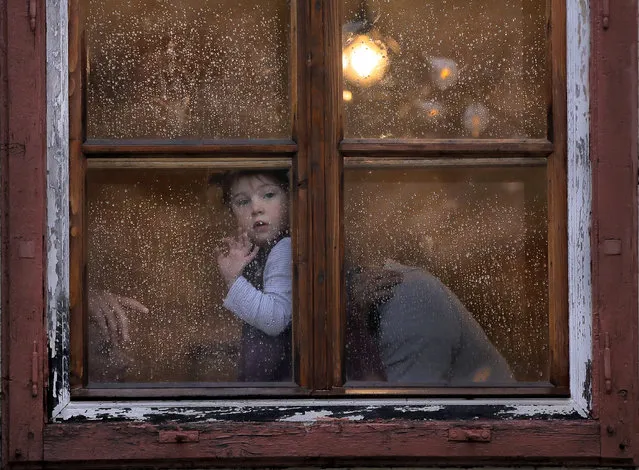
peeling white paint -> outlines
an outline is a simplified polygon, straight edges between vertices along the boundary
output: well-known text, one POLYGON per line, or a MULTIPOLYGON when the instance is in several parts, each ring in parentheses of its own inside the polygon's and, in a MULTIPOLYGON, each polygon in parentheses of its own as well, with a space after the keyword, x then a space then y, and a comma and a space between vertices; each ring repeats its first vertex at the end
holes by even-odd
POLYGON ((145 421, 169 415, 174 416, 178 415, 185 420, 194 420, 200 422, 212 422, 224 420, 231 415, 249 416, 267 410, 272 411, 273 421, 292 422, 307 422, 311 423, 336 418, 351 421, 365 420, 366 415, 381 409, 390 410, 398 417, 404 417, 410 414, 437 417, 437 412, 448 411, 452 406, 471 418, 471 413, 484 407, 495 407, 495 416, 511 419, 535 416, 570 417, 587 417, 586 411, 582 410, 570 399, 521 400, 485 399, 470 400, 402 399, 381 399, 331 400, 294 399, 286 401, 285 407, 279 400, 195 401, 168 400, 164 401, 119 401, 71 402, 53 418, 56 422, 81 419, 89 421, 98 421, 106 419, 117 419, 145 421))
POLYGON ((57 370, 50 371, 55 384, 51 387, 55 404, 54 413, 58 412, 69 399, 68 370, 69 359, 61 357, 65 348, 61 344, 68 344, 69 266, 69 224, 68 211, 69 207, 68 190, 69 174, 68 170, 69 140, 68 99, 68 8, 66 0, 46 0, 47 90, 47 237, 46 244, 47 276, 46 280, 47 292, 46 304, 50 358, 56 360, 57 370), (63 383, 58 388, 57 379, 62 379, 63 383))
MULTIPOLYGON (((588 70, 590 49, 589 8, 587 0, 567 3, 568 188, 570 381, 572 397, 552 399, 486 399, 464 400, 458 399, 324 400, 288 399, 284 407, 281 400, 203 401, 113 401, 93 402, 71 401, 68 379, 68 359, 53 362, 60 367, 52 372, 56 386, 52 388, 57 404, 53 411, 53 421, 63 421, 83 417, 88 420, 117 419, 143 421, 171 414, 206 422, 222 420, 230 413, 256 413, 271 408, 280 412, 281 420, 311 422, 333 417, 340 413, 348 419, 363 419, 366 414, 381 408, 391 409, 400 416, 410 413, 437 414, 451 409, 472 411, 484 407, 496 407, 496 413, 504 418, 558 416, 588 417, 591 406, 588 365, 591 360, 592 338, 592 313, 590 267, 590 243, 591 173, 588 150, 589 144, 589 121, 588 70)), ((69 253, 68 248, 68 157, 67 6, 64 0, 47 0, 47 51, 48 100, 47 134, 49 174, 48 178, 47 305, 51 358, 60 360, 64 345, 68 346, 69 253), (59 308, 66 304, 66 311, 59 308)))
POLYGON ((570 380, 571 396, 574 401, 574 405, 580 413, 588 413, 591 408, 592 394, 589 375, 589 365, 592 359, 592 300, 590 242, 591 186, 591 173, 589 153, 589 94, 590 18, 589 3, 585 0, 579 0, 578 4, 574 2, 567 2, 566 34, 567 38, 567 102, 568 194, 568 246, 569 332, 570 380))
POLYGON ((333 417, 333 411, 325 410, 312 410, 314 411, 297 412, 292 416, 282 419, 282 421, 289 422, 312 422, 333 417))

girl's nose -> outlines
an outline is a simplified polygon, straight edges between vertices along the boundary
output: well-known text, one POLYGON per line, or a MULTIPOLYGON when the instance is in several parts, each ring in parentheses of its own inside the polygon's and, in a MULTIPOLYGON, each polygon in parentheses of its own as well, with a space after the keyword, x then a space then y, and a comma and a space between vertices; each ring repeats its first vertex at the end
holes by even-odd
POLYGON ((252 205, 252 213, 255 214, 262 214, 264 211, 263 206, 262 204, 258 202, 254 202, 252 205))

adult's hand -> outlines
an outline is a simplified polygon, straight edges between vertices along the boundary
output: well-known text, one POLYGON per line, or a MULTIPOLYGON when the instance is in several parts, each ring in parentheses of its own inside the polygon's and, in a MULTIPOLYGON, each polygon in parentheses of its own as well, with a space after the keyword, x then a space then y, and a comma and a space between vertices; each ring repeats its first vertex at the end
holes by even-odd
POLYGON ((88 300, 89 319, 96 324, 103 338, 107 339, 115 346, 121 346, 126 342, 130 341, 129 324, 130 323, 127 312, 148 313, 148 309, 137 300, 103 291, 90 290, 88 300))
POLYGON ((395 286, 402 282, 403 278, 401 273, 394 270, 375 267, 365 267, 358 271, 350 274, 351 278, 349 284, 349 298, 351 305, 351 314, 360 315, 367 319, 372 309, 387 301, 393 297, 393 291, 395 286))

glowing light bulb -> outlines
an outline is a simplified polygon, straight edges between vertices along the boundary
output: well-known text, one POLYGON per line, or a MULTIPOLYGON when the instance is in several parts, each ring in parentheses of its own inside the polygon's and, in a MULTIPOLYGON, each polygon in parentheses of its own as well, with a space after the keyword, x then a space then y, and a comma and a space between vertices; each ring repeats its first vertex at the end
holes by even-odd
POLYGON ((344 77, 348 80, 362 86, 367 87, 379 81, 384 75, 387 70, 389 64, 387 48, 383 42, 379 40, 373 40, 369 35, 359 35, 349 42, 344 49, 342 58, 344 77))
POLYGON ((347 102, 349 102, 352 100, 353 96, 352 92, 348 90, 343 90, 343 100, 347 102))

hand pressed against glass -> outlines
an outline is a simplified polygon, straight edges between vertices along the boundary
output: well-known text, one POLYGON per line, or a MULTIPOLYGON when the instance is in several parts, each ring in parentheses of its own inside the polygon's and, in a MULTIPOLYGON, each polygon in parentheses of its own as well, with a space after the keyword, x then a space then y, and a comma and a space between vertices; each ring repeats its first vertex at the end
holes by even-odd
POLYGON ((228 244, 228 251, 219 253, 217 259, 219 268, 222 275, 229 288, 241 274, 246 265, 252 261, 259 251, 259 246, 251 244, 246 233, 242 233, 236 237, 227 237, 222 240, 228 244))
POLYGON ((103 338, 109 340, 114 346, 122 346, 122 343, 130 341, 129 330, 129 319, 126 311, 131 312, 147 313, 149 309, 136 300, 104 291, 90 290, 88 300, 89 319, 97 325, 103 338))

